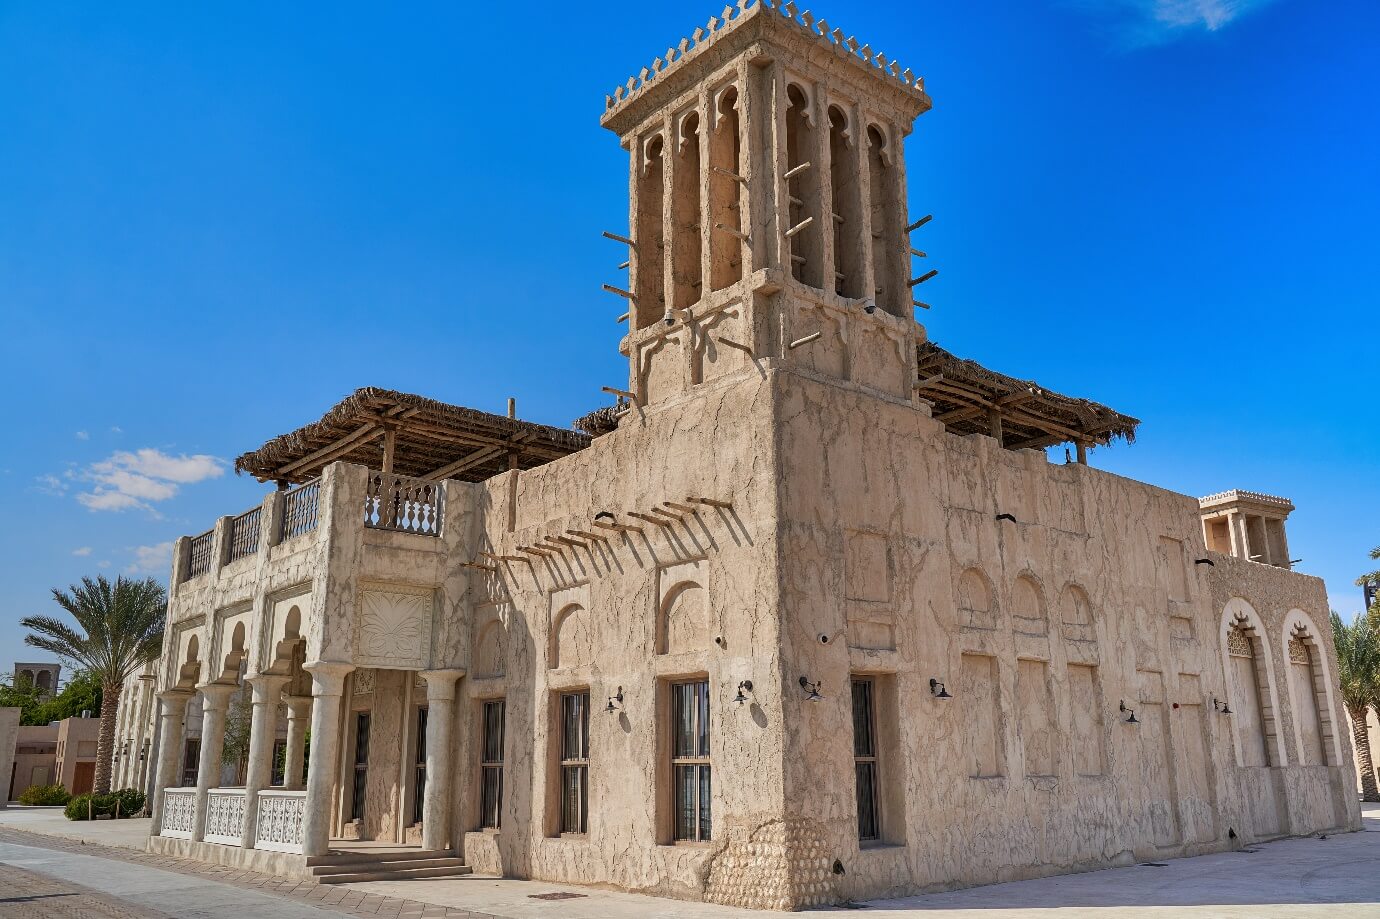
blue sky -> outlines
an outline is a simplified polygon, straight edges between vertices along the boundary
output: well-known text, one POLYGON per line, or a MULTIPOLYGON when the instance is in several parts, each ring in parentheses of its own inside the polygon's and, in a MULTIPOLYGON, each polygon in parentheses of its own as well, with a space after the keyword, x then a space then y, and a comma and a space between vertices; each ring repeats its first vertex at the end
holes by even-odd
MULTIPOLYGON (((622 304, 602 291, 621 255, 598 231, 626 227, 626 155, 597 122, 605 93, 719 10, 714 4, 597 5, 53 4, 0 2, 0 379, 3 389, 0 663, 26 655, 17 619, 53 609, 47 590, 93 572, 166 575, 169 541, 257 503, 264 487, 227 471, 233 456, 316 416, 358 385, 395 387, 500 413, 513 395, 522 417, 560 425, 606 400, 597 388, 626 378, 616 349, 622 304)), ((1361 604, 1351 583, 1380 539, 1380 441, 1375 414, 1376 217, 1380 210, 1380 131, 1369 76, 1380 57, 1380 7, 1371 0, 1022 0, 960 3, 824 3, 817 12, 924 75, 935 104, 908 141, 910 212, 936 214, 922 240, 941 276, 926 285, 930 336, 952 350, 1055 389, 1098 399, 1144 420, 1138 444, 1094 452, 1094 465, 1194 495, 1237 487, 1292 497, 1291 548, 1348 614, 1361 604)))

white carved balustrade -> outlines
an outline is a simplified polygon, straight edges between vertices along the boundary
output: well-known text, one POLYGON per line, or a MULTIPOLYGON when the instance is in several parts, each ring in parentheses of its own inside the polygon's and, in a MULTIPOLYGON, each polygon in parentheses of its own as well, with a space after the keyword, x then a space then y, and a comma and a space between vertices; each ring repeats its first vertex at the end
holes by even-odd
POLYGON ((216 788, 209 791, 207 798, 206 827, 204 841, 227 845, 240 846, 243 834, 246 806, 245 788, 216 788))
POLYGON ((195 821, 195 806, 196 788, 166 788, 164 794, 160 836, 189 839, 193 836, 195 821))
POLYGON ((440 483, 392 473, 387 474, 371 470, 368 474, 364 510, 365 526, 439 537, 442 509, 442 487, 440 483))
POLYGON ((255 849, 300 854, 303 850, 302 845, 306 798, 306 791, 267 789, 258 794, 255 849))

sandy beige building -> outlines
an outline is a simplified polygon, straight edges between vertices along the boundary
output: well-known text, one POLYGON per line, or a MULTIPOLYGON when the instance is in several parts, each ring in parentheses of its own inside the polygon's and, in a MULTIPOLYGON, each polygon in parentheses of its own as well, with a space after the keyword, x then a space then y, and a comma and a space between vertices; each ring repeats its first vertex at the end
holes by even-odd
POLYGON ((361 389, 312 423, 238 458, 237 469, 281 486, 259 505, 177 543, 160 693, 154 850, 296 874, 343 877, 483 871, 777 910, 1217 851, 1276 836, 1360 827, 1322 582, 1291 571, 1278 505, 1234 504, 1225 543, 1214 522, 1221 507, 1090 468, 1088 449, 1135 436, 1135 418, 964 362, 928 341, 911 296, 931 274, 912 247, 903 140, 931 102, 912 71, 790 5, 757 2, 726 10, 608 97, 603 122, 629 150, 630 229, 609 234, 628 255, 628 279, 609 286, 627 325, 618 405, 583 419, 581 434, 384 390, 361 389), (219 788, 220 736, 241 672, 253 694, 254 722, 245 783, 219 788), (183 783, 188 703, 200 704, 197 781, 183 783), (273 785, 271 738, 286 717, 284 781, 273 785), (1043 448, 1063 444, 1071 461, 1050 463, 1043 448))

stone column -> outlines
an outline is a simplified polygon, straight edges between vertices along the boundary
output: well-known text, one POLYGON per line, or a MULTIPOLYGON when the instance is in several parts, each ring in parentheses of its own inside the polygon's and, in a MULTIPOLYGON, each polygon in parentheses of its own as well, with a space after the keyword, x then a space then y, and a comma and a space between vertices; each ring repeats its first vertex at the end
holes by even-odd
POLYGON ((152 818, 150 835, 158 835, 161 829, 163 793, 166 788, 175 786, 184 737, 184 718, 192 693, 185 690, 171 690, 160 694, 161 712, 156 777, 149 803, 152 818))
POLYGON ((286 699, 288 710, 288 725, 286 743, 284 773, 284 788, 292 790, 301 789, 303 785, 303 775, 307 732, 312 708, 312 698, 305 696, 291 696, 286 699))
POLYGON ((207 805, 210 789, 219 785, 227 713, 231 697, 238 688, 235 684, 210 683, 197 687, 203 698, 203 718, 196 790, 193 839, 198 842, 203 841, 207 816, 207 805))
POLYGON ((244 849, 253 848, 256 837, 257 799, 259 792, 271 784, 274 740, 276 735, 277 713, 281 692, 290 678, 286 675, 262 674, 246 681, 252 688, 252 710, 247 770, 245 782, 245 817, 241 844, 244 849))
POLYGON ((355 668, 352 664, 317 660, 304 667, 312 674, 313 687, 311 725, 312 751, 309 759, 303 831, 303 854, 310 856, 328 854, 336 760, 340 749, 339 722, 345 677, 355 668))
POLYGON ((422 848, 427 850, 451 849, 450 825, 452 774, 452 754, 455 692, 457 680, 466 673, 462 669, 442 669, 421 672, 427 686, 426 779, 423 806, 422 848))

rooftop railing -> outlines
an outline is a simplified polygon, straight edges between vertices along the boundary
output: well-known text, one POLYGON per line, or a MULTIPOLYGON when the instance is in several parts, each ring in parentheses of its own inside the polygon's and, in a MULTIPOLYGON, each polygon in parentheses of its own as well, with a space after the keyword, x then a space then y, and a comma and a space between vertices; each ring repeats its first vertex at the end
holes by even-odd
POLYGON ((261 528, 261 507, 256 507, 232 519, 229 534, 230 546, 228 556, 230 562, 256 553, 259 549, 261 528))
POLYGON ((211 567, 214 538, 214 529, 191 539, 189 547, 187 578, 194 578, 208 571, 211 567))
POLYGON ((439 537, 442 508, 442 489, 440 483, 391 473, 387 474, 371 470, 368 475, 364 508, 364 523, 368 527, 439 537))
POLYGON ((314 530, 319 520, 320 479, 316 479, 284 493, 281 541, 285 541, 314 530))

